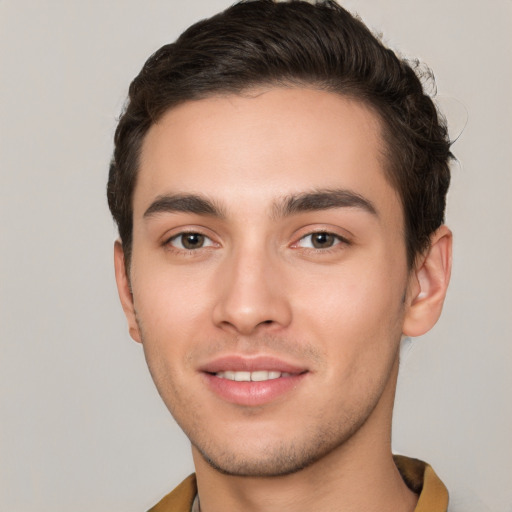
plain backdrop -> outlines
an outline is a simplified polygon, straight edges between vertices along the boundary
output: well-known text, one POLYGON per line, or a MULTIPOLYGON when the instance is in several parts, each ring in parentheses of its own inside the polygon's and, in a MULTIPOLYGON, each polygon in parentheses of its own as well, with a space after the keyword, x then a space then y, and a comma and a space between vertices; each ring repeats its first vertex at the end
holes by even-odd
MULTIPOLYGON (((131 80, 151 53, 180 34, 188 25, 229 5, 229 0, 109 0, 0 0, 0 259, 0 510, 12 512, 80 511, 139 512, 147 509, 193 470, 188 443, 167 412, 151 382, 140 347, 129 338, 113 281, 112 248, 116 233, 106 205, 105 187, 115 125, 131 80)), ((454 272, 443 318, 431 333, 411 343, 402 363, 394 424, 393 449, 429 461, 456 497, 467 496, 483 511, 512 512, 512 137, 512 2, 508 0, 349 0, 343 5, 356 12, 394 48, 421 59, 435 71, 440 105, 446 110, 458 163, 454 164, 447 219, 455 234, 454 272)))

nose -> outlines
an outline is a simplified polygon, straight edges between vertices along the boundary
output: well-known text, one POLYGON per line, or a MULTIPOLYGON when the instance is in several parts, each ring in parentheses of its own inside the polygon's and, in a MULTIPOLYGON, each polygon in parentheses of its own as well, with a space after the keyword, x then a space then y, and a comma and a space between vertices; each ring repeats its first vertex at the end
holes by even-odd
POLYGON ((286 326, 291 322, 292 314, 282 271, 277 256, 272 257, 263 250, 240 250, 225 261, 222 270, 219 274, 218 287, 219 293, 213 311, 213 321, 216 326, 240 335, 249 335, 261 331, 274 332, 286 326))

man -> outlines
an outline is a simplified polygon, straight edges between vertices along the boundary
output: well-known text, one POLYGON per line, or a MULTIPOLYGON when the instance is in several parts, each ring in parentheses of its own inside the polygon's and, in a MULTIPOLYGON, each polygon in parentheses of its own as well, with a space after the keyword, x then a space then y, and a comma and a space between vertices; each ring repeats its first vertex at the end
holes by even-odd
POLYGON ((109 205, 119 228, 120 241, 115 243, 115 267, 119 293, 132 338, 143 345, 150 372, 167 407, 191 441, 196 472, 151 510, 156 511, 350 511, 439 512, 447 510, 448 493, 431 468, 419 460, 392 456, 390 442, 400 339, 426 333, 439 318, 449 280, 451 263, 451 233, 443 223, 451 153, 446 129, 412 68, 383 46, 360 21, 335 4, 257 0, 237 5, 188 29, 175 43, 165 46, 149 59, 130 87, 129 101, 117 128, 108 187, 109 205))

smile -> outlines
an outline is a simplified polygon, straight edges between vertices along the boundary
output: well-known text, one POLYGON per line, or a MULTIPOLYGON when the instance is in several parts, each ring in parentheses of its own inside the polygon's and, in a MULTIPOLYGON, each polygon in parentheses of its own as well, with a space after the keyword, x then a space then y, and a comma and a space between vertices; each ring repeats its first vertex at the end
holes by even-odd
POLYGON ((242 382, 260 382, 277 379, 283 377, 289 377, 293 374, 285 372, 273 371, 259 370, 261 371, 222 371, 215 374, 217 378, 225 379, 233 381, 242 382))
POLYGON ((239 354, 230 354, 215 358, 201 365, 199 371, 207 388, 219 399, 232 404, 249 407, 256 406, 262 406, 284 398, 295 392, 308 377, 310 370, 302 364, 289 361, 282 358, 269 355, 246 356, 239 354))

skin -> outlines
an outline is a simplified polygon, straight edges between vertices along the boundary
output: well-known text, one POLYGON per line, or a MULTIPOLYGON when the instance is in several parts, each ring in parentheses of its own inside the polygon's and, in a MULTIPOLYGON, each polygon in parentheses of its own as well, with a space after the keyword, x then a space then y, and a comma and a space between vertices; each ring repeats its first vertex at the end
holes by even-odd
POLYGON ((431 250, 419 257, 413 270, 407 268, 401 203, 383 172, 381 125, 375 114, 361 103, 328 92, 302 88, 276 88, 187 102, 169 111, 149 131, 144 140, 134 198, 133 253, 128 277, 120 243, 115 246, 116 279, 132 338, 142 343, 150 372, 165 403, 192 443, 202 511, 375 510, 413 511, 417 497, 406 488, 392 461, 390 444, 392 411, 398 368, 398 349, 402 334, 416 336, 428 331, 439 318, 449 279, 451 260, 451 233, 443 225, 432 237, 431 250), (302 371, 295 384, 268 400, 236 404, 215 392, 203 368, 224 355, 249 360, 269 355, 302 371), (362 199, 362 203, 331 201, 328 208, 314 195, 307 207, 291 208, 292 200, 320 191, 330 193, 334 190, 362 199), (183 232, 200 234, 184 238, 183 232))

